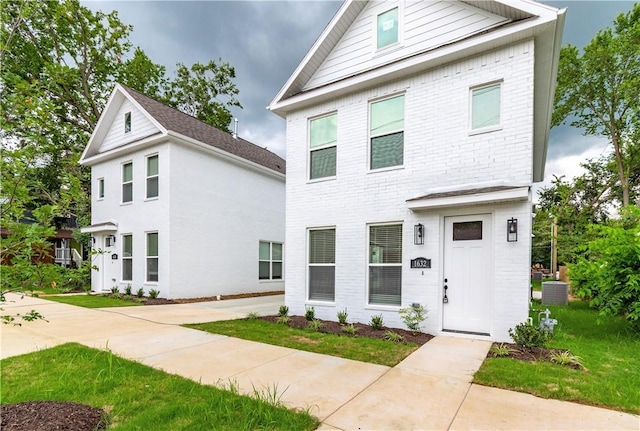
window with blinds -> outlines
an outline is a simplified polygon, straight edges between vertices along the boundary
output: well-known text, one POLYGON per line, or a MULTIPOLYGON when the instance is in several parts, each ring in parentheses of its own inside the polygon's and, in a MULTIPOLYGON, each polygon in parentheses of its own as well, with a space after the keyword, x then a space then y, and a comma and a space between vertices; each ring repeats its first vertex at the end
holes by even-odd
POLYGON ((388 167, 403 165, 404 143, 404 95, 403 95, 371 103, 370 108, 370 169, 378 169, 388 167))
POLYGON ((379 225, 369 226, 369 252, 368 275, 369 290, 368 294, 369 304, 382 305, 401 305, 402 269, 402 225, 397 223, 392 225, 379 225))
POLYGON ((500 121, 501 83, 491 85, 473 89, 471 93, 472 100, 471 105, 471 130, 477 130, 500 125, 500 121))
POLYGON ((335 298, 335 229, 318 229, 309 231, 309 253, 308 274, 309 300, 326 301, 333 302, 335 298))
POLYGON ((310 160, 309 164, 310 168, 309 178, 312 180, 327 177, 332 177, 336 175, 337 132, 337 114, 334 113, 329 115, 311 120, 309 124, 310 129, 309 136, 310 160))
POLYGON ((146 194, 147 199, 154 198, 158 197, 159 193, 159 176, 158 155, 155 155, 147 157, 147 161, 146 194))
POLYGON ((131 281, 133 272, 133 247, 132 234, 122 235, 122 281, 131 281))
POLYGON ((129 162, 122 165, 122 203, 132 202, 133 198, 133 162, 129 162))
POLYGON ((147 233, 147 244, 146 261, 147 265, 146 270, 146 282, 158 282, 159 266, 158 241, 158 235, 157 231, 152 233, 147 233))

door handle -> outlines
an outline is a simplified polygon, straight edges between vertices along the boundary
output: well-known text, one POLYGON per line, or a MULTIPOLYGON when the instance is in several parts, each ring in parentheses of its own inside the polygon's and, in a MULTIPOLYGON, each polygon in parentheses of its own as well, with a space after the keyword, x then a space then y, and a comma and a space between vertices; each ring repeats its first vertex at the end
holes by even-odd
MULTIPOLYGON (((448 303, 448 299, 447 295, 448 285, 446 284, 444 286, 444 291, 443 302, 444 304, 448 303)), ((446 282, 446 278, 445 281, 446 282)))

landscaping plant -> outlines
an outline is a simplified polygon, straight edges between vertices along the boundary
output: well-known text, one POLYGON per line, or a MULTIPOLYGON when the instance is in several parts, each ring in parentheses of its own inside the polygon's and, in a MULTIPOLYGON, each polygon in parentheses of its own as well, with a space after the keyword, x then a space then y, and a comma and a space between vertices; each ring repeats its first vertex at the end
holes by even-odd
POLYGON ((137 298, 142 298, 144 295, 144 290, 142 287, 138 289, 136 293, 137 298))
POLYGON ((312 319, 314 320, 309 321, 308 326, 307 326, 309 329, 317 331, 323 327, 324 325, 322 321, 316 319, 312 319))
POLYGON ((152 299, 156 299, 160 293, 160 291, 155 289, 150 289, 148 293, 150 298, 152 299))
POLYGON ((410 331, 417 332, 421 331, 421 323, 426 319, 426 315, 427 311, 425 307, 421 305, 413 305, 406 308, 399 309, 399 313, 402 320, 410 331))
POLYGON ((344 310, 340 311, 337 312, 337 316, 339 323, 343 325, 347 323, 348 313, 346 307, 344 310))
POLYGON ((279 308, 278 315, 281 316, 279 317, 288 316, 289 311, 289 307, 285 305, 281 305, 279 308))
POLYGON ((384 336, 385 340, 396 343, 399 343, 403 341, 403 336, 392 331, 388 330, 389 331, 386 331, 384 336))
POLYGON ((311 321, 315 319, 315 310, 313 306, 306 308, 305 315, 306 320, 311 321))
POLYGON ((127 286, 125 288, 125 295, 130 296, 132 295, 132 288, 131 284, 127 284, 127 286))
POLYGON ((357 328, 352 324, 348 324, 350 325, 343 325, 341 329, 345 332, 352 335, 355 335, 357 331, 357 328))
POLYGON ((527 322, 523 322, 508 330, 510 336, 516 345, 531 350, 540 347, 544 347, 549 340, 551 339, 552 335, 549 331, 545 329, 527 322))
POLYGON ((374 329, 380 330, 383 326, 383 318, 382 314, 378 314, 380 315, 373 315, 371 318, 370 324, 369 325, 374 329))

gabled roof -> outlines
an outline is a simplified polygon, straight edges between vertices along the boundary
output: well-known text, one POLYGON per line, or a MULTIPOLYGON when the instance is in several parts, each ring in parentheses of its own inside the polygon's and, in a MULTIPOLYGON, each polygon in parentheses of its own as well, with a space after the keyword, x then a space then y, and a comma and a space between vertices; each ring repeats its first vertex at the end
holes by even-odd
POLYGON ((464 0, 459 3, 504 18, 490 28, 433 46, 426 47, 423 51, 391 56, 386 63, 379 61, 369 68, 365 68, 346 76, 341 76, 317 86, 308 85, 314 75, 322 66, 333 50, 370 1, 346 0, 304 58, 267 108, 282 117, 293 111, 324 102, 351 92, 363 90, 387 82, 404 78, 423 71, 524 40, 535 38, 534 127, 534 181, 541 181, 544 171, 555 88, 555 82, 564 22, 565 9, 560 10, 531 0, 464 0))
MULTIPOLYGON (((80 164, 92 164, 92 159, 100 154, 101 141, 110 125, 119 106, 110 106, 117 103, 116 99, 120 99, 120 104, 123 97, 132 101, 160 130, 160 138, 170 136, 178 138, 186 138, 206 145, 228 154, 256 164, 282 174, 286 173, 286 161, 279 156, 267 150, 239 137, 234 138, 231 134, 220 130, 198 119, 159 102, 135 90, 120 84, 116 84, 111 96, 80 160, 80 164)), ((124 145, 131 145, 136 142, 132 142, 124 145)))

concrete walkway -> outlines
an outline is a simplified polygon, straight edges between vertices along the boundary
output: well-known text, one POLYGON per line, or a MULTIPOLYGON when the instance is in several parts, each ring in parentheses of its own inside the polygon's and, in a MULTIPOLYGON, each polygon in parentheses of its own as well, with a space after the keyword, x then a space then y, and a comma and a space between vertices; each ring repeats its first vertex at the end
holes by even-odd
POLYGON ((1 325, 0 357, 5 358, 73 341, 95 348, 108 348, 118 355, 207 384, 237 384, 241 391, 251 393, 255 390, 276 391, 287 406, 305 408, 323 421, 320 430, 501 429, 606 429, 640 430, 640 417, 609 410, 553 400, 544 400, 530 395, 470 384, 473 375, 482 362, 490 346, 490 342, 450 337, 436 337, 392 368, 215 335, 180 327, 179 323, 195 323, 244 317, 251 311, 275 315, 283 296, 244 299, 205 303, 99 309, 86 309, 34 298, 8 295, 9 302, 3 306, 9 314, 37 309, 49 322, 31 322, 19 327, 1 325))

